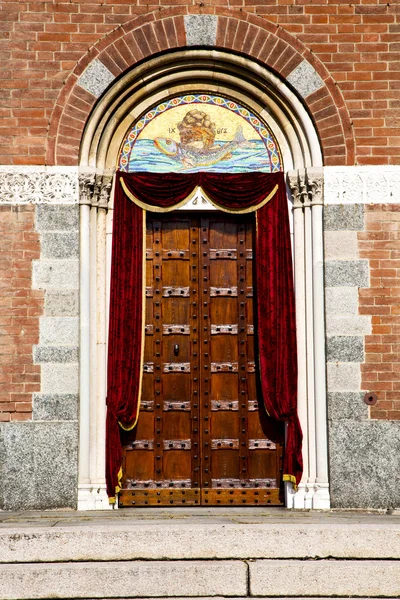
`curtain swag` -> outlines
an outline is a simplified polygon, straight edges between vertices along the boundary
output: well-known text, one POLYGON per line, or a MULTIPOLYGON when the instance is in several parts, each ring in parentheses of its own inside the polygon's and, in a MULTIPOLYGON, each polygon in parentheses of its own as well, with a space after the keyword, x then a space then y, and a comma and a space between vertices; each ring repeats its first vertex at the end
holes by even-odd
POLYGON ((283 466, 283 479, 298 485, 302 475, 302 433, 297 414, 297 359, 292 261, 288 213, 284 177, 283 173, 259 173, 227 174, 202 172, 190 174, 166 173, 118 173, 115 189, 112 251, 110 313, 107 375, 106 470, 107 491, 112 503, 120 488, 122 457, 120 429, 130 430, 135 427, 139 414, 143 364, 144 333, 145 251, 146 211, 167 212, 183 206, 194 194, 199 186, 210 202, 220 210, 237 214, 256 211, 255 267, 256 273, 257 325, 260 381, 264 403, 268 414, 274 419, 288 423, 283 466))

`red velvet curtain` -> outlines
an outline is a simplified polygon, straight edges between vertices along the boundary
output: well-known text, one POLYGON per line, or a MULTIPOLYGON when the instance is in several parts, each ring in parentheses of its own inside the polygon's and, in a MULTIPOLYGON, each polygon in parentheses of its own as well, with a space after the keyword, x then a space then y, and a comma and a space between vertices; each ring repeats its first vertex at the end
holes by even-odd
POLYGON ((283 173, 277 173, 271 174, 259 172, 251 173, 228 174, 201 172, 188 174, 170 173, 163 174, 149 173, 120 173, 116 174, 118 180, 123 182, 128 192, 149 210, 153 207, 166 209, 174 207, 188 197, 196 186, 200 186, 205 193, 215 205, 222 209, 227 209, 231 211, 246 211, 258 205, 273 192, 275 187, 283 180, 283 173))
POLYGON ((107 380, 106 460, 106 471, 107 493, 112 500, 118 490, 118 478, 122 462, 122 450, 119 427, 133 428, 137 420, 141 387, 143 328, 143 247, 143 237, 145 233, 143 225, 144 211, 129 200, 120 185, 116 185, 114 201, 111 281, 107 380))
POLYGON ((300 481, 303 469, 302 454, 302 433, 297 414, 297 353, 295 329, 295 312, 290 235, 287 201, 284 185, 280 185, 278 192, 271 201, 259 209, 256 214, 257 230, 255 248, 258 349, 261 386, 266 410, 273 419, 288 422, 283 469, 283 478, 297 485, 300 481))
POLYGON ((117 173, 114 212, 108 364, 106 473, 108 495, 114 498, 123 454, 118 427, 133 428, 137 420, 141 385, 141 359, 143 319, 142 283, 143 273, 143 216, 145 212, 127 197, 122 187, 122 182, 129 195, 148 207, 168 209, 181 202, 199 185, 213 202, 223 210, 237 212, 253 210, 258 207, 255 260, 256 274, 260 380, 266 409, 273 419, 288 422, 284 462, 284 479, 299 483, 302 472, 302 459, 301 452, 302 434, 297 415, 297 366, 294 299, 290 236, 285 186, 283 173, 268 174, 263 173, 227 174, 203 172, 191 174, 117 173), (270 195, 269 203, 262 202, 270 195))

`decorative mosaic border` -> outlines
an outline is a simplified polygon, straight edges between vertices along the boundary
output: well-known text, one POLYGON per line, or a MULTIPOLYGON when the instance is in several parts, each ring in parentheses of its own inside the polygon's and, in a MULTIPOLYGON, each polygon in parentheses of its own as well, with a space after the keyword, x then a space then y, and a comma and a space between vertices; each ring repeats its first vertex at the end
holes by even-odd
POLYGON ((225 108, 237 114, 243 118, 254 128, 265 144, 270 160, 271 172, 278 172, 282 170, 282 159, 280 153, 278 144, 275 140, 272 133, 266 124, 261 121, 255 114, 239 104, 229 99, 218 96, 206 94, 190 94, 179 97, 175 97, 152 108, 143 116, 137 121, 126 137, 121 148, 118 164, 121 171, 128 171, 130 156, 137 138, 149 122, 166 111, 181 105, 200 104, 210 104, 225 108))

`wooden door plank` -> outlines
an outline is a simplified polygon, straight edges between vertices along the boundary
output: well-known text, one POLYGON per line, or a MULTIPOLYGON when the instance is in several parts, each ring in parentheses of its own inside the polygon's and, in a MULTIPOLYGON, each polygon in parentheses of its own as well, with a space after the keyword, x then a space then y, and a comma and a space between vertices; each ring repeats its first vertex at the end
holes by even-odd
POLYGON ((248 342, 247 329, 249 312, 246 306, 253 301, 247 298, 246 292, 252 264, 248 265, 246 250, 246 228, 251 231, 249 223, 243 223, 238 226, 237 237, 237 266, 238 294, 237 298, 238 304, 238 333, 237 337, 239 370, 238 385, 239 413, 240 475, 240 480, 246 480, 248 476, 248 405, 247 401, 248 395, 248 389, 247 382, 249 375, 247 372, 248 350, 248 342))
POLYGON ((201 371, 201 412, 200 416, 201 424, 201 435, 200 439, 202 460, 201 463, 201 489, 208 488, 211 484, 210 472, 211 466, 211 376, 210 343, 211 326, 210 315, 210 242, 209 238, 210 232, 209 225, 210 221, 209 216, 203 216, 200 221, 199 242, 199 294, 201 298, 201 307, 199 323, 199 334, 201 361, 200 365, 201 371))

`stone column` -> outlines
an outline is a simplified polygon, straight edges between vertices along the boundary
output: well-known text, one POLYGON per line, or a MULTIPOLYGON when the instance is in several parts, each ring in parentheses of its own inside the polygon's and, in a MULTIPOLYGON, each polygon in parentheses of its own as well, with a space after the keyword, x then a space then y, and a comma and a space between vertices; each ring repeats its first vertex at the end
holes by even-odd
POLYGON ((296 322, 299 378, 298 379, 298 412, 304 436, 303 449, 303 458, 304 466, 303 477, 296 494, 293 494, 291 483, 287 485, 287 507, 292 508, 304 508, 307 489, 306 485, 309 475, 309 446, 308 442, 307 391, 307 347, 306 324, 306 282, 304 212, 304 184, 299 179, 297 172, 291 172, 288 179, 293 201, 294 242, 293 246, 294 254, 294 280, 296 307, 296 322))
POLYGON ((112 173, 98 173, 90 171, 80 173, 81 248, 81 263, 80 267, 81 289, 81 351, 80 384, 81 388, 80 403, 80 440, 79 463, 78 510, 108 509, 114 507, 108 503, 105 481, 105 435, 106 397, 106 346, 107 328, 106 307, 107 303, 106 278, 106 218, 112 182, 112 173))
POLYGON ((312 258, 313 299, 314 345, 314 380, 315 402, 315 432, 316 454, 316 475, 314 487, 315 492, 312 499, 312 508, 319 509, 330 509, 330 500, 328 474, 327 406, 326 381, 325 323, 324 262, 323 227, 323 170, 316 168, 309 168, 306 175, 308 196, 311 205, 312 217, 312 258))
POLYGON ((310 168, 305 170, 290 172, 288 178, 293 200, 294 220, 294 258, 299 380, 298 395, 298 409, 304 437, 303 444, 304 471, 302 480, 295 494, 288 493, 288 506, 295 508, 329 508, 328 461, 326 399, 324 304, 323 241, 323 169, 310 168))

